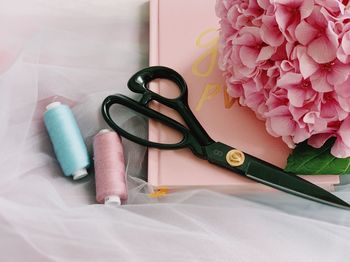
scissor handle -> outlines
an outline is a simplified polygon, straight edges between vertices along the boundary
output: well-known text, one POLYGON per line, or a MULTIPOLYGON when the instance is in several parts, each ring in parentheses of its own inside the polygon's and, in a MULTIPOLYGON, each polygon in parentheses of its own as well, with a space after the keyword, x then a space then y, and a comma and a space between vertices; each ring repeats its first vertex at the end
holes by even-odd
POLYGON ((149 103, 151 100, 155 100, 163 104, 176 110, 178 105, 179 101, 187 105, 188 93, 187 84, 181 75, 174 70, 170 68, 162 66, 152 66, 141 70, 133 75, 128 82, 128 86, 130 90, 136 93, 142 94, 142 99, 141 103, 145 105, 149 103), (170 81, 174 82, 179 89, 180 93, 177 97, 172 99, 164 97, 156 93, 149 89, 149 83, 157 79, 166 79, 170 81))
POLYGON ((179 113, 192 133, 201 144, 203 147, 214 142, 206 132, 194 115, 188 104, 188 90, 186 82, 181 75, 174 70, 170 68, 162 66, 153 66, 141 70, 133 75, 128 82, 128 86, 131 91, 142 94, 142 97, 140 103, 146 106, 150 101, 154 100, 164 105, 173 109, 179 113), (149 89, 149 83, 157 79, 166 79, 175 83, 181 92, 178 97, 170 99, 162 96, 149 89))
POLYGON ((120 94, 108 96, 103 102, 102 105, 102 114, 105 120, 110 127, 119 134, 124 137, 136 143, 144 146, 162 149, 176 149, 188 147, 198 156, 203 157, 203 153, 202 148, 198 143, 189 130, 181 124, 174 120, 130 98, 120 94), (180 142, 171 144, 165 143, 159 143, 150 141, 146 139, 141 138, 130 133, 125 130, 113 121, 111 116, 110 111, 111 106, 117 104, 122 105, 140 114, 148 117, 164 124, 171 128, 177 130, 184 136, 180 142))

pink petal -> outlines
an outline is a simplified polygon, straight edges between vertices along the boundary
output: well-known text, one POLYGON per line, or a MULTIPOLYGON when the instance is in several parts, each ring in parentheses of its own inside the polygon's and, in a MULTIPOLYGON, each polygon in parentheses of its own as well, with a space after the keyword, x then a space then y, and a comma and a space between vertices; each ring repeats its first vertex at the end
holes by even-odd
POLYGON ((298 48, 297 51, 297 55, 299 59, 299 61, 300 71, 304 78, 306 79, 312 75, 318 70, 319 66, 311 57, 307 55, 306 50, 306 48, 298 48))
POLYGON ((302 120, 303 116, 311 110, 302 107, 298 107, 290 106, 289 108, 291 115, 292 113, 293 119, 297 122, 298 122, 299 127, 304 127, 305 125, 305 124, 302 120))
POLYGON ((283 43, 281 46, 277 47, 276 53, 270 58, 274 61, 278 61, 281 60, 288 59, 286 51, 285 46, 283 43))
POLYGON ((286 72, 291 70, 295 68, 294 67, 293 63, 287 60, 284 60, 282 61, 280 66, 282 70, 286 72))
MULTIPOLYGON (((241 65, 239 51, 240 53, 240 46, 233 46, 231 49, 231 54, 230 59, 231 63, 233 63, 235 65, 241 65)), ((235 66, 232 68, 235 69, 235 66)))
POLYGON ((326 101, 326 102, 322 104, 321 115, 321 117, 326 118, 332 120, 338 120, 337 112, 335 108, 337 105, 335 104, 335 100, 330 100, 332 101, 326 101))
POLYGON ((291 19, 292 18, 290 13, 287 8, 286 8, 282 6, 278 6, 277 10, 276 8, 276 12, 275 17, 276 15, 276 21, 283 33, 285 30, 291 19))
POLYGON ((345 28, 345 24, 344 26, 343 21, 335 21, 334 23, 334 27, 335 33, 336 31, 339 36, 342 32, 346 32, 348 30, 343 29, 345 28))
POLYGON ((319 134, 311 136, 308 140, 308 144, 313 147, 315 148, 319 148, 323 146, 326 141, 330 138, 334 136, 334 134, 330 133, 322 133, 324 134, 319 134))
POLYGON ((295 47, 294 43, 290 43, 288 41, 285 45, 285 50, 288 57, 291 57, 292 53, 295 48, 293 47, 295 47))
POLYGON ((317 118, 319 118, 319 113, 317 112, 310 112, 304 115, 306 116, 303 117, 303 121, 308 124, 315 124, 317 118))
POLYGON ((332 99, 328 98, 325 103, 322 104, 321 113, 321 118, 327 119, 329 121, 341 121, 345 119, 348 115, 348 113, 343 110, 339 105, 338 100, 337 102, 336 97, 334 93, 332 93, 332 96, 335 96, 335 98, 332 99))
POLYGON ((350 147, 350 119, 348 116, 342 123, 338 131, 338 133, 341 138, 343 143, 348 147, 350 147))
POLYGON ((259 50, 257 50, 257 49, 244 46, 242 46, 239 53, 240 57, 242 63, 249 68, 255 68, 257 64, 257 58, 259 54, 259 50))
POLYGON ((287 73, 281 76, 281 78, 277 80, 277 86, 284 87, 282 86, 291 85, 299 84, 303 78, 301 74, 294 73, 290 72, 287 73))
POLYGON ((275 48, 274 48, 270 46, 266 46, 261 49, 259 54, 256 60, 258 62, 267 60, 271 58, 271 57, 275 52, 275 48))
POLYGON ((334 28, 334 23, 330 22, 329 22, 327 27, 326 30, 326 34, 330 44, 335 50, 339 47, 338 35, 335 33, 334 28))
POLYGON ((273 117, 284 116, 290 114, 289 111, 288 107, 283 105, 281 106, 279 106, 272 109, 271 111, 267 112, 266 112, 265 116, 268 117, 273 117))
POLYGON ((257 113, 257 117, 260 119, 258 120, 265 120, 263 117, 264 113, 267 111, 267 107, 265 103, 263 103, 259 105, 257 109, 258 115, 257 113))
POLYGON ((308 45, 307 50, 308 55, 314 60, 318 63, 322 63, 320 64, 327 63, 333 61, 336 57, 337 48, 333 46, 329 40, 324 36, 323 36, 314 40, 308 45))
POLYGON ((350 55, 350 31, 348 31, 348 32, 344 34, 342 39, 341 46, 342 47, 345 54, 350 55))
POLYGON ((338 120, 341 121, 345 119, 349 116, 348 112, 343 109, 339 104, 339 101, 338 104, 335 108, 337 113, 336 113, 338 117, 338 120))
POLYGON ((237 98, 242 96, 243 94, 243 90, 242 85, 236 84, 228 84, 227 92, 228 92, 230 96, 237 98))
POLYGON ((239 30, 239 29, 244 28, 248 23, 249 25, 250 21, 249 17, 243 15, 239 15, 237 18, 237 20, 234 27, 239 30))
POLYGON ((286 38, 287 41, 290 42, 294 42, 296 41, 295 34, 296 27, 298 26, 299 22, 298 20, 294 18, 292 21, 292 24, 291 22, 283 33, 286 38))
POLYGON ((305 95, 306 95, 303 89, 299 88, 289 88, 288 91, 288 98, 291 104, 292 105, 296 107, 301 107, 304 105, 305 99, 305 95))
POLYGON ((340 12, 342 15, 344 12, 344 5, 341 3, 345 1, 333 0, 316 0, 316 3, 322 5, 327 11, 328 9, 327 13, 329 14, 329 12, 334 13, 340 12))
POLYGON ((275 133, 281 136, 286 136, 293 135, 295 126, 295 122, 293 120, 290 116, 278 116, 276 117, 272 117, 271 120, 271 128, 273 131, 275 133))
POLYGON ((311 26, 311 25, 304 21, 301 21, 299 25, 296 27, 295 34, 296 38, 301 44, 306 45, 312 41, 317 36, 318 32, 318 30, 311 26))
POLYGON ((327 127, 327 120, 321 118, 317 118, 316 117, 315 122, 311 127, 312 127, 312 131, 319 132, 324 132, 324 131, 327 127))
POLYGON ((248 97, 247 96, 246 102, 245 100, 247 106, 255 111, 259 108, 259 106, 264 104, 264 97, 262 93, 256 93, 254 94, 253 94, 248 97))
POLYGON ((337 85, 342 83, 347 80, 350 72, 350 65, 345 65, 341 63, 337 62, 334 62, 336 63, 332 66, 332 70, 327 74, 327 81, 332 85, 337 85))
POLYGON ((250 34, 245 34, 237 36, 234 40, 234 45, 250 46, 254 46, 256 43, 254 35, 250 34))
POLYGON ((267 118, 265 124, 267 132, 271 135, 275 137, 279 137, 279 134, 275 133, 272 129, 271 124, 271 118, 267 118))
POLYGON ((267 76, 272 77, 270 78, 278 77, 280 75, 279 68, 277 65, 274 65, 267 69, 267 76))
POLYGON ((300 10, 301 20, 302 20, 310 16, 314 8, 314 0, 304 0, 303 2, 302 0, 302 5, 300 6, 300 10))
POLYGON ((265 10, 271 5, 269 0, 257 0, 258 5, 265 10))
POLYGON ((293 139, 294 144, 295 143, 300 143, 304 141, 309 138, 311 134, 304 128, 296 128, 293 139))
POLYGON ((340 96, 339 95, 337 99, 340 106, 344 111, 349 112, 350 112, 350 98, 344 98, 340 96))
POLYGON ((250 68, 246 66, 242 65, 238 67, 237 68, 235 72, 239 75, 239 80, 242 80, 244 78, 249 78, 253 77, 256 73, 257 69, 255 68, 250 68))
POLYGON ((260 32, 261 39, 266 43, 271 46, 275 47, 279 46, 284 42, 284 38, 278 27, 277 23, 274 17, 272 16, 268 16, 264 15, 262 19, 263 24, 262 24, 260 32))
POLYGON ((312 82, 312 87, 315 91, 322 92, 328 92, 333 90, 333 86, 328 83, 326 75, 322 74, 324 75, 319 74, 315 74, 310 77, 311 84, 312 82))
MULTIPOLYGON (((218 16, 222 18, 225 17, 227 22, 227 24, 228 22, 231 28, 236 30, 240 28, 236 26, 238 18, 241 16, 241 12, 239 10, 238 6, 233 6, 228 9, 227 12, 220 16, 218 16), (226 14, 226 18, 225 16, 226 14)), ((220 20, 223 21, 223 20, 224 19, 220 20)))
POLYGON ((324 28, 327 26, 327 20, 324 15, 323 15, 321 11, 322 11, 320 6, 318 5, 316 5, 313 9, 313 10, 311 14, 308 18, 307 20, 311 22, 315 27, 324 28))
POLYGON ((287 145, 290 149, 294 149, 295 147, 295 145, 293 141, 291 136, 282 136, 282 140, 286 145, 287 143, 287 145))
POLYGON ((338 94, 343 97, 347 98, 350 97, 350 77, 348 77, 346 81, 340 84, 335 86, 335 89, 337 93, 338 94))
POLYGON ((255 83, 255 82, 252 78, 251 80, 247 82, 242 84, 244 90, 244 94, 246 98, 247 97, 259 91, 256 84, 255 83))
POLYGON ((331 149, 331 154, 338 158, 346 158, 350 156, 350 147, 346 145, 342 139, 338 137, 335 142, 331 149))
POLYGON ((344 50, 343 50, 342 46, 340 46, 337 51, 337 58, 343 63, 350 63, 350 55, 345 54, 344 50))
POLYGON ((289 7, 296 7, 301 5, 304 0, 273 0, 275 1, 271 1, 269 2, 274 2, 276 4, 280 4, 285 5, 289 7))
POLYGON ((238 32, 242 35, 248 34, 249 35, 253 36, 255 40, 255 42, 251 44, 255 45, 262 42, 260 36, 260 28, 252 26, 245 26, 238 32))

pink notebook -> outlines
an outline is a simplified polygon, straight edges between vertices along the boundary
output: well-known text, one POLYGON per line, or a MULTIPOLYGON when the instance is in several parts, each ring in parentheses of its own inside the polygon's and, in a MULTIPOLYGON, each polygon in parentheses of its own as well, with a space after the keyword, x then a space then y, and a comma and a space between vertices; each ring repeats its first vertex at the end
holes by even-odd
MULTIPOLYGON (((217 49, 218 39, 218 19, 215 14, 215 0, 150 0, 150 65, 159 65, 171 67, 181 74, 187 82, 189 90, 189 105, 195 115, 211 137, 216 141, 222 142, 283 168, 290 152, 289 148, 279 139, 271 136, 266 132, 264 122, 257 119, 254 113, 247 108, 239 106, 238 102, 228 96, 222 75, 217 66, 218 53, 217 49)), ((165 151, 166 150, 149 149, 148 183, 155 188, 166 187, 176 189, 194 187, 204 187, 232 193, 255 190, 267 190, 267 187, 211 164, 194 156, 190 150, 186 149, 165 151)), ((149 138, 153 141, 163 142, 171 140, 173 134, 161 128, 157 123, 151 122, 149 129, 149 138)), ((334 185, 339 183, 339 176, 303 176, 308 180, 332 191, 334 185)), ((173 90, 166 81, 153 83, 151 88, 167 97, 173 90)), ((158 105, 158 111, 174 116, 174 112, 158 105)))

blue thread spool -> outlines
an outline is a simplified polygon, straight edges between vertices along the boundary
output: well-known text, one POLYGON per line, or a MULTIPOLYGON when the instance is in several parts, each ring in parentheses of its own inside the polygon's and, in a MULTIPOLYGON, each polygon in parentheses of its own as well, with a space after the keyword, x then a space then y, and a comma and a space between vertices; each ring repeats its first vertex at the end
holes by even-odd
POLYGON ((73 176, 74 181, 84 177, 88 174, 86 168, 90 165, 90 161, 87 149, 80 131, 72 112, 67 105, 63 105, 59 102, 50 103, 46 108, 47 110, 44 115, 44 121, 54 148, 55 153, 65 176, 73 176))

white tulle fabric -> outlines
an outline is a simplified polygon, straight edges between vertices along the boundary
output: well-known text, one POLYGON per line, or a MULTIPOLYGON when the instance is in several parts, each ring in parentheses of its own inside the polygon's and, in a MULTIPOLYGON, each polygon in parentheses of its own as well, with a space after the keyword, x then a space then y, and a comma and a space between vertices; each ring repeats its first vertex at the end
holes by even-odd
MULTIPOLYGON (((146 152, 144 148, 124 140, 126 154, 129 191, 129 204, 118 208, 96 204, 93 176, 77 182, 63 176, 53 155, 51 146, 43 125, 42 114, 47 103, 58 100, 70 104, 90 148, 92 136, 105 125, 100 115, 100 104, 105 96, 119 92, 127 94, 126 82, 135 71, 147 65, 148 47, 148 5, 146 0, 86 0, 82 1, 62 0, 0 0, 0 240, 0 261, 219 261, 350 261, 350 212, 321 205, 281 193, 257 194, 235 197, 203 190, 178 192, 159 199, 150 199, 147 195, 147 184, 141 179, 146 173, 146 152)), ((346 185, 338 188, 337 195, 350 202, 350 189, 346 185)), ((140 134, 146 134, 146 127, 138 125, 130 119, 123 124, 136 128, 140 134)))

